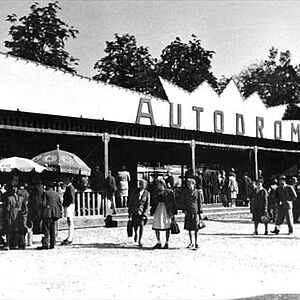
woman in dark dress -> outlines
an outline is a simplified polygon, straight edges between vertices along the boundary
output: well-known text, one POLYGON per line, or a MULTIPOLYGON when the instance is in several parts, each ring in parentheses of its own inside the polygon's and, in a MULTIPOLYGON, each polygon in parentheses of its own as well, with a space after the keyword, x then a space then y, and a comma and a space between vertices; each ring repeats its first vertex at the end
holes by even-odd
POLYGON ((131 219, 135 234, 134 235, 134 241, 138 243, 139 247, 143 246, 142 242, 143 230, 145 224, 147 219, 147 215, 148 209, 150 205, 150 193, 146 190, 147 186, 147 181, 142 179, 138 181, 138 189, 135 189, 131 194, 128 206, 129 219, 131 219), (139 229, 139 238, 138 235, 138 227, 139 229))
MULTIPOLYGON (((253 216, 254 226, 254 235, 258 235, 258 225, 261 221, 262 216, 268 216, 268 203, 267 198, 268 200, 268 195, 267 190, 263 188, 263 184, 262 179, 258 179, 257 181, 256 179, 256 187, 254 191, 253 192, 252 204, 251 211, 253 216)), ((268 225, 269 224, 265 223, 265 233, 263 234, 267 235, 268 233, 268 225)))
POLYGON ((188 230, 189 232, 190 243, 187 247, 193 250, 197 250, 198 246, 197 240, 198 226, 200 219, 202 211, 202 206, 201 202, 202 196, 199 190, 195 189, 196 182, 194 179, 190 178, 188 179, 187 180, 187 190, 184 196, 184 210, 185 214, 184 229, 188 230), (192 231, 194 231, 195 237, 195 244, 193 244, 192 237, 192 231))

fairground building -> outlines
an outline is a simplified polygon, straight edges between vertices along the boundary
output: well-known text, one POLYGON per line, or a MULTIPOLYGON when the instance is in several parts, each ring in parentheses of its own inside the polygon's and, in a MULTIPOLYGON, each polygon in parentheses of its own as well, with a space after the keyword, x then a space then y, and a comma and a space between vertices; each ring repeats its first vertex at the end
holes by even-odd
POLYGON ((244 100, 232 80, 219 97, 207 83, 202 84, 191 93, 185 91, 161 79, 169 101, 164 100, 108 84, 8 55, 0 54, 0 89, 1 99, 0 122, 1 149, 0 153, 1 157, 18 156, 31 158, 40 153, 54 149, 58 143, 61 149, 75 153, 91 167, 101 165, 106 176, 110 168, 114 174, 124 164, 130 172, 132 179, 132 187, 136 186, 138 175, 138 169, 159 167, 167 165, 181 166, 182 172, 189 166, 195 171, 197 167, 202 166, 213 169, 225 169, 234 168, 239 175, 247 170, 252 178, 256 177, 260 168, 266 178, 295 166, 297 173, 299 159, 300 121, 282 120, 286 105, 270 108, 266 107, 256 93, 244 100))

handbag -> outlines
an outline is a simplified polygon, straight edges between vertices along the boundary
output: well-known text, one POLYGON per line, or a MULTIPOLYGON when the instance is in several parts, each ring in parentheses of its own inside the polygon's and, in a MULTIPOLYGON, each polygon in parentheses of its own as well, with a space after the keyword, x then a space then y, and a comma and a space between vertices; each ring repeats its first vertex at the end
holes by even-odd
POLYGON ((199 221, 197 228, 198 226, 198 229, 202 229, 206 227, 206 225, 202 219, 199 221))
POLYGON ((261 218, 261 223, 266 224, 268 224, 270 221, 270 217, 265 215, 264 214, 261 218))
POLYGON ((128 237, 132 237, 133 235, 133 229, 132 220, 128 220, 127 225, 127 235, 128 237))
POLYGON ((179 226, 175 220, 171 222, 171 234, 179 234, 180 232, 179 226))

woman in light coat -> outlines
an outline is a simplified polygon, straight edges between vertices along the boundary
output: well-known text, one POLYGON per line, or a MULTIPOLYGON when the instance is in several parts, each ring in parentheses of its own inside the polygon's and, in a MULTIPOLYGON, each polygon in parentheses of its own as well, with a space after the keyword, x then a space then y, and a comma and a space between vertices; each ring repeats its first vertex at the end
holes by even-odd
POLYGON ((162 248, 160 237, 160 231, 166 231, 166 240, 165 244, 163 248, 168 250, 169 246, 168 244, 170 235, 171 223, 175 218, 174 216, 176 213, 176 209, 174 193, 171 189, 167 189, 165 181, 162 179, 157 179, 157 193, 153 199, 153 204, 151 208, 150 215, 154 215, 153 226, 153 230, 155 230, 156 238, 157 238, 157 242, 153 249, 158 249, 162 248))

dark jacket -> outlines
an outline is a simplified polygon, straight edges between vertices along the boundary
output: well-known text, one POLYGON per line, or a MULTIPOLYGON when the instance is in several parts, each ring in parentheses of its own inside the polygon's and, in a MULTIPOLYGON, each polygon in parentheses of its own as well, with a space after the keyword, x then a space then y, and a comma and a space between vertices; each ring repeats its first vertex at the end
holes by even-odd
POLYGON ((140 191, 141 190, 137 189, 131 194, 129 201, 128 208, 128 212, 129 214, 138 215, 145 215, 147 212, 147 210, 150 205, 150 193, 146 190, 145 189, 141 197, 140 196, 140 191))
POLYGON ((65 192, 63 196, 63 206, 66 207, 70 206, 70 204, 74 204, 75 202, 75 189, 73 185, 71 184, 67 186, 65 192))
POLYGON ((167 189, 160 193, 158 193, 156 194, 153 199, 153 204, 151 208, 150 213, 152 215, 154 215, 156 208, 159 202, 164 202, 166 206, 166 209, 169 216, 173 216, 173 215, 177 214, 174 192, 172 190, 168 189, 167 189))
POLYGON ((41 215, 42 203, 44 192, 44 187, 42 184, 38 184, 36 185, 35 185, 29 189, 29 196, 27 204, 28 210, 28 212, 26 224, 28 228, 32 228, 33 234, 42 234, 41 221, 42 216, 41 215))
POLYGON ((193 191, 187 190, 184 194, 183 204, 183 208, 187 213, 188 214, 199 214, 199 215, 203 212, 202 210, 201 195, 199 190, 197 189, 191 190, 193 191))
POLYGON ((285 207, 290 208, 291 208, 289 202, 295 201, 297 197, 297 194, 295 190, 292 186, 288 185, 283 185, 285 186, 278 186, 275 193, 275 197, 277 204, 282 205, 285 207))
POLYGON ((107 194, 110 195, 114 195, 117 190, 116 180, 115 179, 112 175, 108 175, 105 181, 105 189, 107 194))
POLYGON ((174 179, 173 175, 168 175, 168 176, 165 180, 165 182, 168 188, 169 188, 173 189, 174 187, 174 179))
POLYGON ((27 212, 27 207, 24 198, 20 196, 15 193, 6 193, 4 196, 5 200, 4 201, 5 205, 4 209, 5 227, 8 232, 13 231, 19 231, 24 233, 27 231, 25 223, 27 212))
POLYGON ((51 218, 52 219, 57 220, 62 217, 62 206, 60 200, 59 194, 53 190, 50 189, 45 192, 42 204, 42 217, 43 219, 47 218, 51 218))
POLYGON ((262 216, 267 214, 268 203, 267 198, 268 200, 268 192, 263 188, 259 190, 256 189, 253 193, 253 197, 251 203, 250 202, 251 207, 251 211, 253 215, 253 221, 261 222, 260 221, 262 216))

